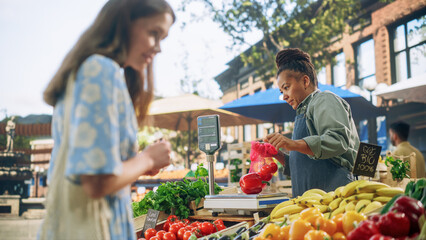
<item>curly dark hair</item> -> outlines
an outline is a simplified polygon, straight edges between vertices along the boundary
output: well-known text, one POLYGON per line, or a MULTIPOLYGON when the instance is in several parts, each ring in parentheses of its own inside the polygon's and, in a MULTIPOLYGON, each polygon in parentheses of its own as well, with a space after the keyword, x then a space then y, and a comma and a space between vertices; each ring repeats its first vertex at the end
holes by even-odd
POLYGON ((282 71, 286 70, 290 70, 299 73, 307 75, 310 79, 312 84, 317 88, 318 84, 316 73, 314 66, 311 61, 311 58, 309 54, 297 48, 287 48, 282 50, 277 53, 275 62, 278 69, 277 73, 277 77, 282 71))

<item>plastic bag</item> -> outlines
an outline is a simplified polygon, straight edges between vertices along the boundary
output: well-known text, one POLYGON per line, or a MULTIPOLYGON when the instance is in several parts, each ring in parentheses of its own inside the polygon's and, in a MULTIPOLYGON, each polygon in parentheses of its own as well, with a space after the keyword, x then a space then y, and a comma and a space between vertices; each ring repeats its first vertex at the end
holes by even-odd
POLYGON ((252 141, 251 144, 250 158, 251 162, 249 173, 253 173, 255 172, 259 174, 264 181, 270 181, 273 175, 278 169, 277 165, 272 158, 278 154, 278 152, 272 144, 255 141, 252 141))

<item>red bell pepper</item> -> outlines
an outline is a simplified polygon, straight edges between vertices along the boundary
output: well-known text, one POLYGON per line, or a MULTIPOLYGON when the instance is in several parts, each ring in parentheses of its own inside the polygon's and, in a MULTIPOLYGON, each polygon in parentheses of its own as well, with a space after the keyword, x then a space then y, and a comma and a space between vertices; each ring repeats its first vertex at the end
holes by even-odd
POLYGON ((389 236, 385 236, 379 233, 377 234, 376 234, 370 237, 369 240, 395 240, 395 239, 389 236))
POLYGON ((406 196, 400 196, 395 202, 393 206, 390 210, 391 211, 401 212, 405 214, 408 218, 410 221, 410 228, 409 235, 420 232, 420 229, 418 221, 420 217, 424 214, 424 208, 421 202, 416 199, 406 196))
POLYGON ((262 190, 262 180, 261 176, 257 173, 250 173, 241 177, 239 183, 242 191, 247 194, 256 194, 261 192, 262 190))
POLYGON ((347 240, 369 240, 371 236, 375 235, 375 234, 379 233, 379 230, 374 222, 370 220, 365 220, 361 222, 360 223, 360 224, 347 235, 347 240))
POLYGON ((391 212, 393 211, 389 212, 384 215, 382 215, 377 223, 379 229, 382 234, 389 236, 396 237, 394 238, 407 236, 410 230, 410 221, 406 215, 404 214, 406 213, 398 212, 391 212))

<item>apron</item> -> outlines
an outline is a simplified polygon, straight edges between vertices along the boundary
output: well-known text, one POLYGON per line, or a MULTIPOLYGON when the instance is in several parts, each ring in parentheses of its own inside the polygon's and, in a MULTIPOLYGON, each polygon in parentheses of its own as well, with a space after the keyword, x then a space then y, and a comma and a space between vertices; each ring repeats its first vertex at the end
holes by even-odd
MULTIPOLYGON (((308 157, 308 155, 295 151, 290 151, 290 167, 292 186, 292 190, 293 198, 301 195, 307 190, 315 188, 321 189, 327 192, 333 191, 338 187, 345 185, 354 180, 351 172, 347 169, 335 163, 329 159, 323 159, 315 160, 308 157)), ((294 128, 292 136, 292 140, 297 140, 305 137, 310 136, 306 121, 305 112, 296 116, 294 128)))

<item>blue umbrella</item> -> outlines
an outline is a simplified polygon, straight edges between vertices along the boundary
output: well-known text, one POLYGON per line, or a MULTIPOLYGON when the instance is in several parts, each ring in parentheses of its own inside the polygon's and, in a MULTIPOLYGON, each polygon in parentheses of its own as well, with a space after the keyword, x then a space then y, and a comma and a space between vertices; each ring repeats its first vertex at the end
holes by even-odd
MULTIPOLYGON (((280 99, 280 90, 276 88, 272 88, 260 92, 237 99, 224 105, 220 108, 246 116, 274 123, 278 123, 294 121, 296 111, 285 101, 280 99)), ((353 118, 357 121, 373 117, 379 116, 384 114, 383 109, 376 107, 360 95, 354 93, 331 85, 326 85, 318 83, 319 89, 322 91, 329 91, 339 96, 349 103, 351 107, 353 118)))

